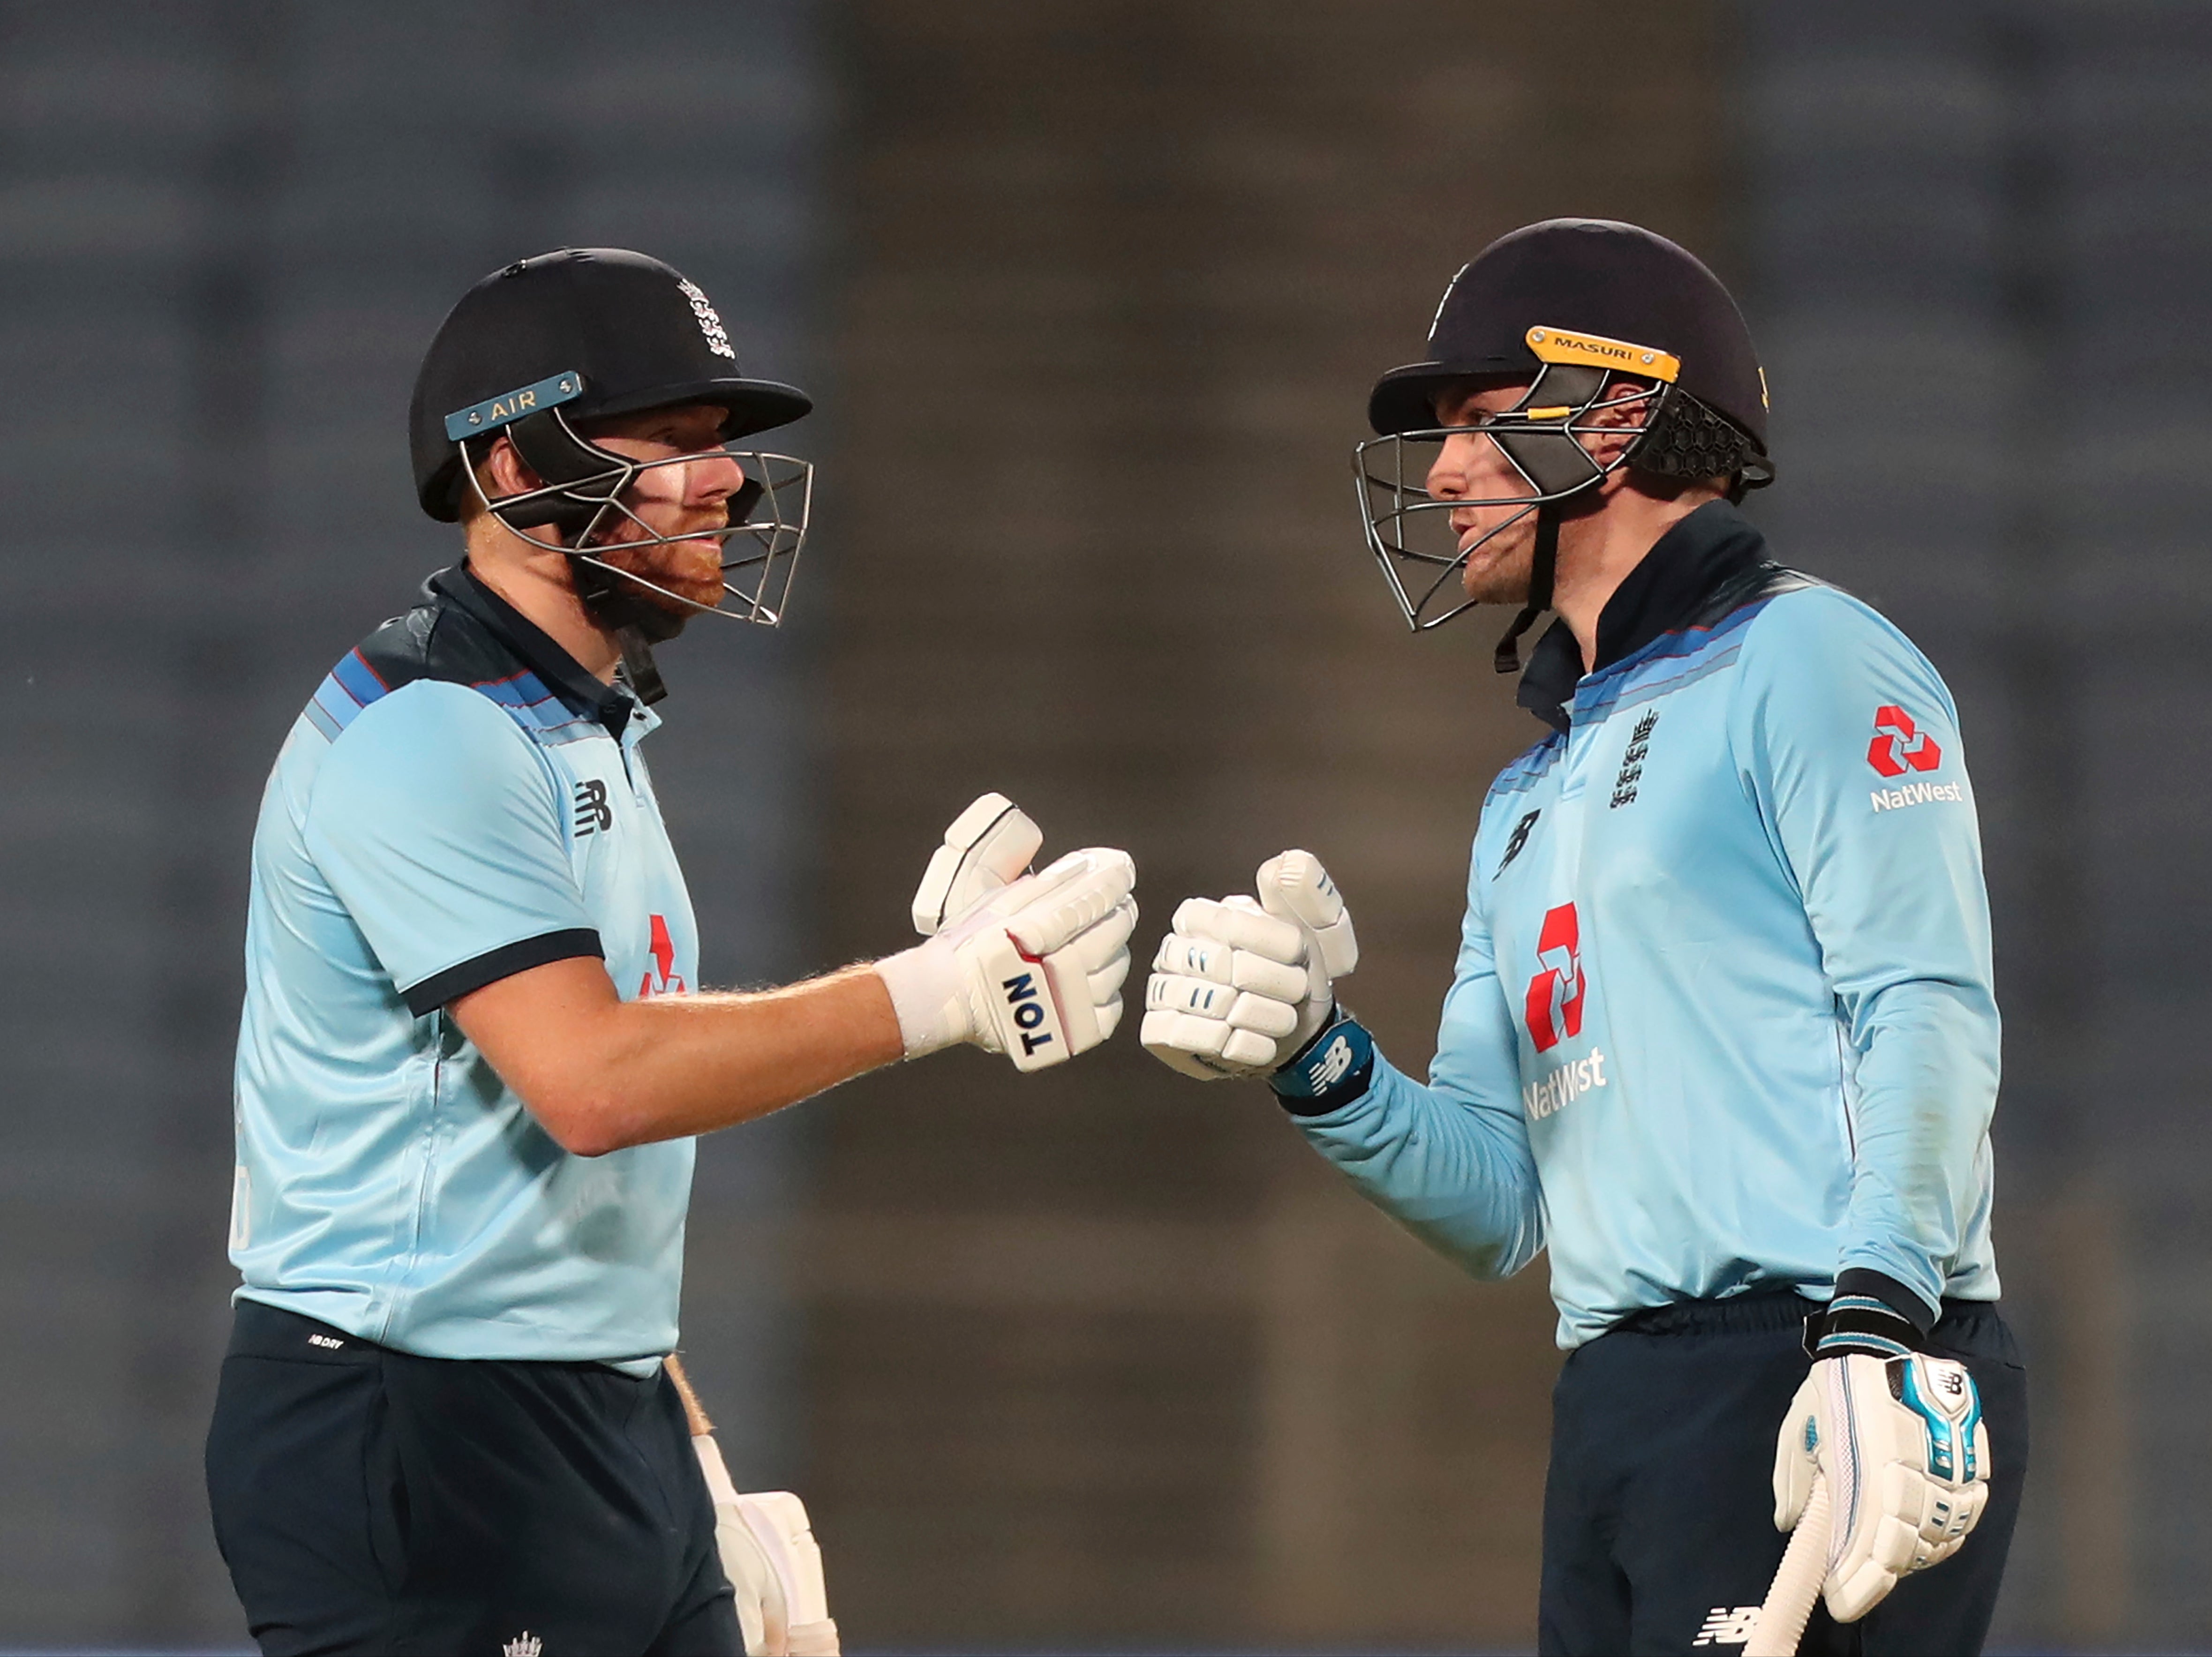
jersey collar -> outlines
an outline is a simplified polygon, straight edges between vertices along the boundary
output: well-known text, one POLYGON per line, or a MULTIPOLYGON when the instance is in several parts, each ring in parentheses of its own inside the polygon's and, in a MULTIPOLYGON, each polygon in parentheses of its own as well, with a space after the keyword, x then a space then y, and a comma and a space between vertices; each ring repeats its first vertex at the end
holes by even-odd
MULTIPOLYGON (((1601 672, 1662 636, 1698 622, 1710 622, 1712 603, 1723 589, 1765 561, 1766 546, 1760 531, 1725 501, 1713 501, 1698 508, 1669 528, 1621 582, 1600 614, 1594 674, 1601 672)), ((1555 621, 1534 647, 1516 693, 1516 702, 1564 733, 1571 725, 1568 709, 1583 676, 1579 646, 1565 621, 1555 621)))
POLYGON ((618 743, 623 740, 640 706, 622 687, 605 684, 582 667, 573 656, 462 563, 436 573, 428 581, 429 590, 449 604, 467 613, 546 685, 574 713, 600 724, 618 743))

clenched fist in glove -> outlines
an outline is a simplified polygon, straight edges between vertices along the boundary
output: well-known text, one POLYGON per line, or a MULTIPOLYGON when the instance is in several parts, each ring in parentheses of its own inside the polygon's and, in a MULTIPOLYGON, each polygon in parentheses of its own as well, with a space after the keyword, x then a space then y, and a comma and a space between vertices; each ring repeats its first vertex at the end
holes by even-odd
POLYGON ((1779 1432, 1774 1475, 1777 1528, 1795 1528, 1819 1475, 1826 1484, 1832 1511, 1824 1593, 1830 1613, 1839 1624, 1858 1620, 1889 1593, 1902 1576, 1940 1563, 1956 1551, 1978 1520, 1987 1500, 1990 1460, 1977 1386, 1963 1364, 1913 1351, 1887 1357, 1851 1351, 1819 1358, 1794 1399, 1779 1432))
POLYGON ((1133 861, 1121 850, 1095 847, 1066 854, 1038 874, 1024 872, 1043 838, 1033 822, 1001 795, 978 798, 949 828, 915 894, 913 919, 928 942, 874 963, 889 992, 909 1059, 964 1041, 1009 1056, 1020 1071, 1042 1069, 1097 1046, 1112 1034, 1121 1015, 1121 987, 1129 969, 1127 944, 1136 919, 1133 861))
POLYGON ((1257 871, 1256 897, 1191 898, 1181 905, 1156 955, 1146 994, 1141 1045, 1171 1068, 1201 1079, 1271 1074, 1299 1052, 1327 1024, 1334 1005, 1333 980, 1351 974, 1358 959, 1356 938, 1346 906, 1317 858, 1294 849, 1267 860, 1257 871))

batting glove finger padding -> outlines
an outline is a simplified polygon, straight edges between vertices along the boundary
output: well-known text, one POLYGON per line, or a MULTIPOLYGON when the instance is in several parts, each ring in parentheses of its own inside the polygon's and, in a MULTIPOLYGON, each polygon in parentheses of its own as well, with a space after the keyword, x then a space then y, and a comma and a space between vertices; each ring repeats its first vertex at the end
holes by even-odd
POLYGON ((1133 932, 1138 912, 1133 897, 1119 903, 1104 919, 1078 935, 1064 947, 1069 960, 1094 979, 1110 973, 1113 980, 1107 988, 1118 988, 1129 970, 1128 941, 1133 932))
POLYGON ((1793 1529, 1811 1492, 1815 1472, 1823 1476, 1834 1503, 1825 1595, 1831 1615, 1840 1623, 1856 1622, 1887 1596, 1903 1576, 1939 1563, 1957 1551, 1975 1525, 1987 1501, 1990 1456, 1976 1385, 1964 1364, 1916 1352, 1887 1359, 1858 1353, 1820 1359, 1797 1393, 1778 1435, 1774 1479, 1777 1528, 1793 1529))
POLYGON ((1187 1014, 1272 1038, 1287 1035, 1296 1029, 1297 1008, 1282 1001, 1249 992, 1241 992, 1211 980, 1176 976, 1156 972, 1147 983, 1146 1011, 1187 1014))
POLYGON ((1267 915, 1253 896, 1238 895, 1218 900, 1192 897, 1177 907, 1172 924, 1175 932, 1202 943, 1219 944, 1283 964, 1304 967, 1304 938, 1295 923, 1267 915))
POLYGON ((1033 878, 1036 886, 1018 908, 1006 912, 1006 928, 1026 952, 1041 956, 1066 949, 1084 932, 1109 920, 1133 891, 1135 865, 1126 853, 1109 848, 1088 848, 1066 854, 1033 878))
POLYGON ((1334 1005, 1333 980, 1356 966, 1357 949, 1349 915, 1320 862, 1309 853, 1291 851, 1269 859, 1257 871, 1257 897, 1190 898, 1180 905, 1153 960, 1140 1038, 1146 1048, 1175 1071, 1202 1079, 1269 1074, 1317 1034, 1334 1005))
POLYGON ((1302 965, 1293 965, 1254 950, 1239 949, 1218 939, 1174 931, 1164 937, 1152 964, 1157 973, 1199 980, 1240 992, 1249 991, 1285 1004, 1303 1000, 1308 987, 1308 974, 1302 965))
POLYGON ((906 1057, 915 1057, 963 1041, 1007 1054, 1021 1071, 1045 1068, 1100 1044, 1118 1027, 1128 964, 1127 945, 1136 920, 1133 862, 1124 851, 1096 847, 1066 854, 1039 873, 1021 874, 1012 859, 1031 856, 1039 841, 1034 824, 1001 796, 986 794, 957 818, 927 872, 913 904, 916 925, 933 933, 925 944, 875 963, 898 1017, 906 1057))
POLYGON ((1148 1011, 1140 1029, 1140 1041, 1146 1050, 1177 1071, 1203 1080, 1264 1075, 1273 1068, 1278 1043, 1274 1038, 1231 1026, 1222 1020, 1170 1011, 1148 1011))

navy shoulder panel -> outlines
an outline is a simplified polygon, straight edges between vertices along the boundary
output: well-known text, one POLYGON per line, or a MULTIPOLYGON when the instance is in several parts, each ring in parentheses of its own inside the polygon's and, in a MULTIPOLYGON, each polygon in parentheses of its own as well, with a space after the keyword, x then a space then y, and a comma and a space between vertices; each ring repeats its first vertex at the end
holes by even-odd
POLYGON ((377 627, 352 652, 388 692, 420 678, 475 685, 511 677, 520 665, 511 651, 459 606, 430 592, 414 609, 377 627))
POLYGON ((512 684, 523 675, 511 651, 471 616, 434 592, 427 592, 416 607, 381 624, 334 666, 307 705, 304 714, 333 740, 368 705, 406 684, 425 679, 459 683, 493 691, 512 684))
POLYGON ((1792 591, 1823 585, 1815 579, 1776 563, 1761 562, 1719 585, 1693 615, 1671 632, 1711 628, 1737 610, 1792 591))

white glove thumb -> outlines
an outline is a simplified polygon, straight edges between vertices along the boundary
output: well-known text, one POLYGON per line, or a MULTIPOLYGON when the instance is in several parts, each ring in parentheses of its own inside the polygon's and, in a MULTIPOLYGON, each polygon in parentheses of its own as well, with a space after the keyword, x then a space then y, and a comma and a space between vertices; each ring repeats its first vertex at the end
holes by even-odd
POLYGON ((1772 1481, 1775 1502, 1774 1522, 1776 1530, 1787 1533, 1795 1529, 1802 1514, 1819 1470, 1819 1391, 1809 1375, 1796 1393, 1778 1431, 1772 1481))
POLYGON ((1279 1050, 1285 1059, 1294 1054, 1319 1032, 1334 1005, 1333 980, 1354 971, 1359 954, 1350 913, 1318 858, 1304 850, 1289 850, 1262 862, 1255 878, 1260 906, 1269 914, 1297 925, 1306 938, 1305 964, 1309 982, 1297 1029, 1279 1050))
POLYGON ((943 844, 934 852, 912 901, 912 918, 917 933, 930 938, 1026 871, 1042 843, 1042 833, 1035 822, 1002 794, 988 792, 971 803, 945 830, 943 844))

